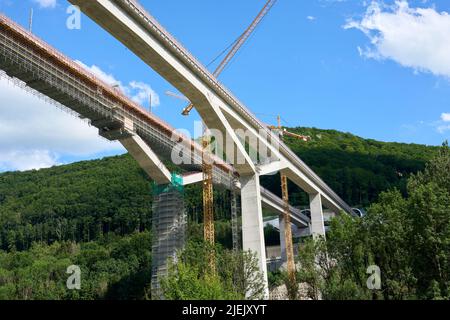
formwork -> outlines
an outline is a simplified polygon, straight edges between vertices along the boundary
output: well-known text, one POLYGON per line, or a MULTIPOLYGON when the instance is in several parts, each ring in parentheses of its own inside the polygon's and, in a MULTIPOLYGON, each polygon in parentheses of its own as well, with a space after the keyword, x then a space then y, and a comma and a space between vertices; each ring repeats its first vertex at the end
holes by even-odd
POLYGON ((184 193, 182 187, 176 184, 172 183, 167 185, 158 186, 154 189, 152 214, 153 228, 152 257, 152 277, 151 281, 152 297, 157 298, 163 298, 161 291, 160 282, 161 278, 168 275, 168 269, 169 261, 176 261, 178 252, 183 249, 186 239, 186 235, 187 217, 184 206, 184 193))
MULTIPOLYGON (((143 139, 162 160, 171 160, 172 152, 180 141, 186 142, 185 150, 191 150, 191 164, 184 163, 179 166, 187 171, 200 172, 202 160, 202 147, 196 142, 177 133, 175 129, 157 117, 147 112, 120 92, 103 82, 85 69, 0 13, 0 78, 4 78, 42 99, 96 127, 101 131, 106 127, 111 130, 123 127, 124 119, 131 119, 134 124, 135 133, 143 139)), ((213 179, 215 187, 223 187, 229 189, 232 182, 230 174, 236 178, 236 173, 233 167, 218 157, 214 157, 213 179)), ((282 200, 261 187, 262 195, 282 206, 282 200)), ((309 218, 303 215, 302 220, 309 222, 309 218)), ((295 210, 292 206, 291 210, 295 215, 295 210)))

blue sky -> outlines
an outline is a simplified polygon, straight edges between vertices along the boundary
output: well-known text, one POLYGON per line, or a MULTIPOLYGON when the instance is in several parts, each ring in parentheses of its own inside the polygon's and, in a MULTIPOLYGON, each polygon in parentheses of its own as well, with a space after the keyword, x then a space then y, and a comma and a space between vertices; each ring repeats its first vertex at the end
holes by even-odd
MULTIPOLYGON (((335 129, 378 140, 438 145, 450 137, 450 15, 450 2, 446 0, 375 1, 361 0, 279 0, 275 6, 246 45, 219 78, 255 113, 265 122, 276 124, 276 114, 281 114, 286 126, 311 126, 328 129, 335 129)), ((199 118, 195 113, 187 119, 179 114, 185 102, 164 95, 165 91, 175 89, 86 16, 82 16, 80 31, 66 29, 68 1, 62 0, 0 0, 0 11, 23 25, 27 25, 30 8, 34 8, 34 33, 67 55, 83 64, 108 81, 120 83, 123 90, 137 101, 147 105, 146 97, 150 91, 154 97, 154 113, 178 128, 193 129, 193 122, 199 118)), ((25 94, 4 81, 0 81, 0 98, 5 102, 0 105, 0 170, 21 170, 48 166, 124 152, 121 147, 98 138, 94 129, 25 94), (31 116, 34 122, 17 134, 10 123, 18 123, 31 116), (57 128, 49 125, 47 119, 52 117, 63 124, 57 128)), ((188 49, 206 65, 244 30, 264 4, 264 0, 191 1, 171 0, 157 1, 141 0, 142 4, 188 49)))

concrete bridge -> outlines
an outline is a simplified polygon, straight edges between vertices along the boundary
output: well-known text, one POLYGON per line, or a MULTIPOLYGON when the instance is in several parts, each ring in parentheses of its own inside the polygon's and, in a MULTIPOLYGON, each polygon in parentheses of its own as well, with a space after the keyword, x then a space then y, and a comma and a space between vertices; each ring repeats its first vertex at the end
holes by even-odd
MULTIPOLYGON (((212 76, 206 68, 202 65, 147 13, 135 0, 95 0, 89 1, 69 0, 78 6, 89 16, 119 40, 187 97, 194 105, 208 127, 217 129, 232 142, 224 149, 225 159, 214 156, 214 185, 229 189, 236 187, 241 194, 242 228, 243 250, 251 250, 257 254, 260 269, 267 279, 262 213, 262 206, 283 214, 283 200, 260 187, 259 176, 281 171, 292 181, 310 195, 311 220, 293 207, 289 209, 294 224, 309 230, 315 236, 325 235, 322 206, 337 213, 343 211, 351 213, 351 208, 322 181, 318 176, 269 130, 227 89, 212 76), (258 157, 252 158, 241 137, 237 135, 237 130, 244 130, 248 137, 258 143, 258 157), (261 150, 268 151, 264 155, 261 150)), ((156 183, 163 185, 173 183, 173 177, 162 161, 171 161, 173 149, 181 147, 181 152, 189 152, 191 162, 179 165, 192 174, 181 176, 182 185, 202 182, 201 165, 201 147, 194 141, 174 132, 174 128, 146 111, 123 95, 98 79, 78 65, 17 25, 4 16, 0 16, 0 68, 5 72, 4 76, 20 79, 34 92, 50 98, 60 107, 69 110, 98 128, 101 136, 111 140, 119 140, 147 173, 156 183)))

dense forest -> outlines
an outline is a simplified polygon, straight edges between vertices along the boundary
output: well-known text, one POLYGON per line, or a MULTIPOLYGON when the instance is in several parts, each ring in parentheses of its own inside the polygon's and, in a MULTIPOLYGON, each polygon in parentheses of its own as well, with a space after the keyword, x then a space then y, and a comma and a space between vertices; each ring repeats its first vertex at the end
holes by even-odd
POLYGON ((425 169, 408 178, 406 197, 395 189, 383 192, 376 203, 371 205, 366 216, 361 219, 353 219, 347 215, 341 215, 332 221, 326 241, 309 241, 303 246, 298 258, 302 265, 298 270, 298 281, 309 285, 307 295, 313 299, 373 299, 402 300, 407 299, 450 300, 450 149, 446 143, 441 149, 438 155, 428 162, 425 169))
MULTIPOLYGON (((99 160, 87 161, 37 171, 1 173, 0 181, 0 299, 10 298, 25 299, 50 299, 149 298, 149 276, 151 261, 151 223, 152 183, 128 154, 99 160), (86 281, 81 291, 65 292, 63 279, 68 279, 63 267, 72 264, 80 265, 86 281)), ((351 205, 365 207, 376 200, 381 192, 395 187, 405 195, 408 176, 425 168, 425 163, 439 151, 437 147, 378 142, 335 131, 306 128, 295 128, 290 131, 311 135, 312 139, 309 143, 286 138, 286 143, 340 195, 351 205)), ((225 247, 230 247, 229 198, 227 191, 215 190, 216 238, 225 247)), ((201 186, 190 186, 185 189, 186 208, 189 218, 189 233, 192 238, 201 238, 201 186)), ((294 186, 290 187, 292 203, 299 206, 306 205, 305 196, 294 186)), ((263 178, 263 186, 279 194, 279 177, 273 176, 263 178)))
MULTIPOLYGON (((406 193, 406 181, 411 174, 423 169, 426 162, 436 155, 438 148, 415 144, 393 143, 382 142, 369 139, 363 139, 354 135, 333 130, 324 130, 312 128, 289 128, 288 131, 312 137, 309 143, 287 136, 284 139, 288 146, 307 164, 340 196, 350 205, 356 207, 366 207, 377 199, 380 192, 391 188, 398 188, 402 193, 406 193)), ((290 183, 290 199, 297 205, 302 206, 307 205, 307 197, 294 185, 290 183)), ((276 193, 280 195, 279 176, 264 178, 264 182, 276 193)))

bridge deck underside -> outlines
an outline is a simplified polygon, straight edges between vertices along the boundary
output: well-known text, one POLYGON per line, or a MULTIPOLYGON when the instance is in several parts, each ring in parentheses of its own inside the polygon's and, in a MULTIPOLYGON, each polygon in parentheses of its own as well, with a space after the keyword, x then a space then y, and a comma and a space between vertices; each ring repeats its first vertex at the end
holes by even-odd
MULTIPOLYGON (((288 147, 249 111, 247 107, 241 102, 222 84, 185 48, 146 11, 136 0, 95 0, 91 1, 69 0, 73 4, 78 5, 83 12, 112 35, 143 61, 186 96, 195 106, 205 123, 210 127, 233 136, 234 130, 238 128, 225 118, 224 113, 236 120, 238 124, 251 132, 264 146, 269 143, 267 136, 272 141, 278 141, 276 150, 272 148, 273 155, 284 162, 287 167, 284 172, 289 179, 309 194, 320 194, 324 206, 338 213, 342 210, 351 214, 352 210, 331 188, 288 147)), ((244 164, 236 163, 235 167, 243 176, 254 173, 254 162, 242 148, 242 143, 238 142, 238 137, 233 137, 236 152, 245 159, 244 164)))
MULTIPOLYGON (((8 32, 2 29, 0 33, 0 67, 7 75, 22 80, 35 93, 49 98, 57 105, 65 110, 82 118, 90 120, 90 124, 102 131, 113 131, 123 127, 124 119, 132 119, 135 131, 162 159, 171 162, 172 151, 178 143, 170 136, 174 129, 169 127, 164 123, 159 124, 157 117, 151 116, 154 122, 150 123, 144 120, 132 110, 125 108, 122 103, 118 102, 103 93, 111 88, 106 85, 100 85, 94 86, 81 77, 78 77, 76 73, 61 66, 59 62, 48 58, 35 48, 32 42, 28 43, 23 39, 18 39, 8 32)), ((214 184, 221 188, 231 189, 233 172, 227 172, 226 165, 216 165, 213 170, 214 184)), ((179 166, 188 172, 201 170, 201 147, 196 145, 196 152, 191 152, 191 164, 183 164, 179 166)), ((263 196, 263 202, 270 203, 269 209, 283 208, 283 200, 262 188, 263 196)), ((291 213, 293 217, 293 222, 303 227, 308 226, 310 219, 304 215, 297 209, 291 206, 291 213)), ((192 150, 192 140, 186 146, 192 150)))

